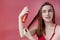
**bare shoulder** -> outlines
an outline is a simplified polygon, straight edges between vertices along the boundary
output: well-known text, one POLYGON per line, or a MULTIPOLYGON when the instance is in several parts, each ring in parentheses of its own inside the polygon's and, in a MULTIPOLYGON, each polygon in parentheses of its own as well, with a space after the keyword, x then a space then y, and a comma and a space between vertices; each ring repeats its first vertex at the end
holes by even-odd
POLYGON ((57 38, 55 39, 60 39, 60 25, 58 23, 56 26, 56 31, 55 29, 56 36, 57 38))
POLYGON ((60 25, 58 23, 56 26, 59 31, 60 29, 60 25))
POLYGON ((60 34, 60 25, 58 23, 56 26, 56 30, 55 30, 57 34, 60 34))

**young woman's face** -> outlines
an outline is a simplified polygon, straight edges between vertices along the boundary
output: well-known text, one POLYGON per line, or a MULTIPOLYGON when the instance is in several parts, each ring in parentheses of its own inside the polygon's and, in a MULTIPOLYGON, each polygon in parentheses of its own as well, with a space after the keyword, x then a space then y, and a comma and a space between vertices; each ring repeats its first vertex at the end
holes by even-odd
POLYGON ((43 5, 42 12, 42 17, 45 22, 51 22, 53 17, 53 10, 51 6, 49 5, 45 5, 44 7, 43 5))

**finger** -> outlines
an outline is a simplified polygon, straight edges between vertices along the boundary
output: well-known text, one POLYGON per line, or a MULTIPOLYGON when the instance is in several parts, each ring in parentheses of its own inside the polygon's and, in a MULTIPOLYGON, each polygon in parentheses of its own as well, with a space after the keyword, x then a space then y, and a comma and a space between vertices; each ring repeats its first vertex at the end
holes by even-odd
POLYGON ((28 31, 30 30, 26 29, 25 28, 26 32, 30 32, 28 31))
POLYGON ((26 6, 25 5, 24 10, 28 10, 28 6, 26 6))
POLYGON ((25 31, 27 32, 26 28, 25 31))
POLYGON ((28 7, 26 5, 22 11, 25 12, 29 11, 28 10, 28 7))
POLYGON ((27 32, 25 31, 25 27, 24 29, 24 34, 25 36, 27 32))
POLYGON ((21 15, 21 17, 25 14, 27 13, 28 15, 29 11, 27 10, 21 10, 23 11, 19 14, 19 18, 21 15))

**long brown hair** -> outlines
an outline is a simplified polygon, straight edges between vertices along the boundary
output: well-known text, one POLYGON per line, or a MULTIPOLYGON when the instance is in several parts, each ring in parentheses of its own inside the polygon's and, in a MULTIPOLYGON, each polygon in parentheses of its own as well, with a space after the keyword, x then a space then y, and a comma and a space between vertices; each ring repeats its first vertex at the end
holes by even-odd
POLYGON ((42 8, 46 5, 50 5, 52 7, 53 11, 53 17, 52 22, 55 23, 55 11, 53 5, 48 2, 45 2, 40 8, 38 12, 38 17, 39 15, 38 22, 38 28, 36 32, 37 36, 40 37, 43 33, 46 34, 45 31, 45 24, 43 19, 42 18, 42 8))

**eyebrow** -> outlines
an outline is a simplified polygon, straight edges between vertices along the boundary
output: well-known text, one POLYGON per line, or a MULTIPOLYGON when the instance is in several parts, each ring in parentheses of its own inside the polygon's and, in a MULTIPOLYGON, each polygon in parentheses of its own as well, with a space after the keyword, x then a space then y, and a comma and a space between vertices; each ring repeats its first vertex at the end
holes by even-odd
POLYGON ((49 11, 53 11, 53 9, 49 9, 49 11))
MULTIPOLYGON (((49 10, 48 8, 48 11, 52 11, 54 10, 50 8, 49 10)), ((45 12, 46 10, 45 9, 41 12, 45 12)))

